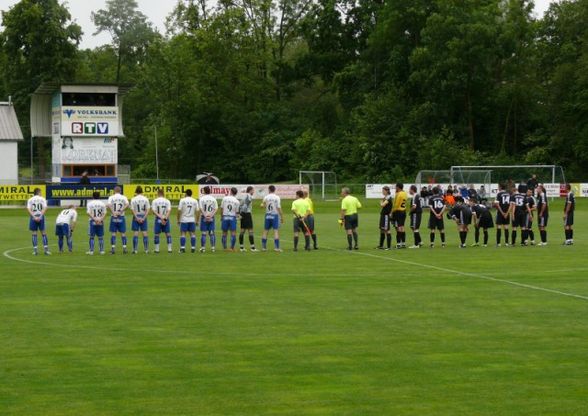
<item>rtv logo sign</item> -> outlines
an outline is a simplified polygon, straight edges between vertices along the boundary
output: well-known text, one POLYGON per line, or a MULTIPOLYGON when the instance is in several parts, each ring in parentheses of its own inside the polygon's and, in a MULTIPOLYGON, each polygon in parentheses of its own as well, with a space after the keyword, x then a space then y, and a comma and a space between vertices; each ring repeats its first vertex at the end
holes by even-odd
POLYGON ((100 123, 90 122, 83 123, 79 122, 75 122, 70 126, 72 126, 71 130, 73 135, 109 135, 109 123, 103 122, 100 123))

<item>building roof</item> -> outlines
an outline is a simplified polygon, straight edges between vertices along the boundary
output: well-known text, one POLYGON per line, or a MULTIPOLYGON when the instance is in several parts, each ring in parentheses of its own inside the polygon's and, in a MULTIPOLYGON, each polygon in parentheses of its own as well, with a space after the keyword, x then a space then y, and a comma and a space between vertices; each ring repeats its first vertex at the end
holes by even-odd
POLYGON ((132 84, 118 84, 114 83, 110 84, 106 83, 63 83, 65 84, 47 82, 40 85, 34 93, 34 95, 52 95, 56 92, 60 91, 64 88, 78 87, 89 88, 94 87, 98 88, 103 87, 116 87, 119 95, 126 95, 132 88, 132 84))
POLYGON ((4 102, 0 102, 0 141, 19 141, 23 140, 23 135, 15 112, 14 107, 11 103, 4 102))

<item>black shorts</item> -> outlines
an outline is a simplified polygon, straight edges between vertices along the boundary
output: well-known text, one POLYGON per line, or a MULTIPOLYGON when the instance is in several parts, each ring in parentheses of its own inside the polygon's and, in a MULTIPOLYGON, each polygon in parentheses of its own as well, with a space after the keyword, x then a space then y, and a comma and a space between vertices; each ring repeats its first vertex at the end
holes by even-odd
POLYGON ((253 229, 253 225, 252 214, 250 213, 241 213, 241 219, 240 223, 243 230, 253 229))
POLYGON ((515 211, 515 214, 512 220, 512 224, 511 224, 513 228, 520 227, 525 227, 527 213, 523 212, 516 213, 515 211))
POLYGON ((510 223, 510 215, 507 215, 506 218, 499 212, 497 212, 496 219, 496 225, 509 225, 510 223))
POLYGON ((396 211, 392 213, 392 221, 394 225, 394 227, 404 227, 406 220, 406 211, 396 211))
POLYGON ((435 215, 431 215, 429 219, 429 227, 427 227, 431 230, 437 229, 441 231, 444 230, 444 222, 443 218, 438 219, 435 215))
POLYGON ((541 227, 547 227, 548 223, 549 216, 548 212, 545 212, 544 215, 538 217, 538 226, 541 227))
POLYGON ((422 220, 422 213, 412 213, 410 216, 410 228, 414 230, 418 230, 420 228, 422 220))
POLYGON ((344 217, 344 225, 346 230, 352 230, 358 228, 359 221, 358 220, 358 214, 354 214, 352 215, 348 215, 344 217))
POLYGON ((460 212, 460 216, 458 217, 459 223, 459 225, 466 226, 471 225, 472 221, 472 216, 470 213, 460 212))
POLYGON ((565 220, 565 226, 573 226, 574 224, 574 211, 570 211, 567 216, 565 220))
POLYGON ((494 223, 490 214, 486 214, 488 215, 482 215, 479 221, 478 226, 480 228, 486 229, 494 227, 494 223))
POLYGON ((303 223, 303 220, 298 218, 294 218, 293 221, 293 232, 295 233, 300 232, 305 233, 306 231, 306 229, 303 223))
POLYGON ((312 215, 307 216, 306 220, 305 221, 307 226, 311 232, 314 232, 315 230, 315 222, 314 215, 310 214, 312 215))
POLYGON ((389 231, 390 229, 390 216, 386 214, 380 214, 380 219, 379 226, 380 230, 385 231, 389 231))

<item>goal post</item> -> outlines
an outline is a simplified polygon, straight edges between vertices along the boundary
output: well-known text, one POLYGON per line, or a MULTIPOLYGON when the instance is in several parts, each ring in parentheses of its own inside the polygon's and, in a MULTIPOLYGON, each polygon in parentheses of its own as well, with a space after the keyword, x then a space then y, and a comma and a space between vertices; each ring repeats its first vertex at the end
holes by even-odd
POLYGON ((308 184, 309 186, 311 195, 315 197, 319 197, 324 200, 336 199, 338 194, 337 177, 336 173, 332 171, 299 171, 299 185, 308 184))

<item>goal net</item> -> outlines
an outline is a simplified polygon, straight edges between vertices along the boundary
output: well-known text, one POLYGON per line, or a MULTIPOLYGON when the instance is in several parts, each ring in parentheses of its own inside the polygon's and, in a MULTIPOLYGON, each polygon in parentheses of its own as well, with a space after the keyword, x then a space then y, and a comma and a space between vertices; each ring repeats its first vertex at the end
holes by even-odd
POLYGON ((495 184, 502 183, 514 183, 516 184, 525 183, 535 175, 538 183, 566 183, 564 171, 561 166, 551 165, 513 165, 511 166, 452 166, 450 170, 452 178, 458 182, 465 183, 491 183, 495 184), (478 182, 477 178, 484 178, 484 182, 478 182))
POLYGON ((315 198, 320 198, 324 200, 337 200, 339 193, 336 173, 332 171, 299 171, 299 184, 308 184, 309 186, 311 196, 315 198))

